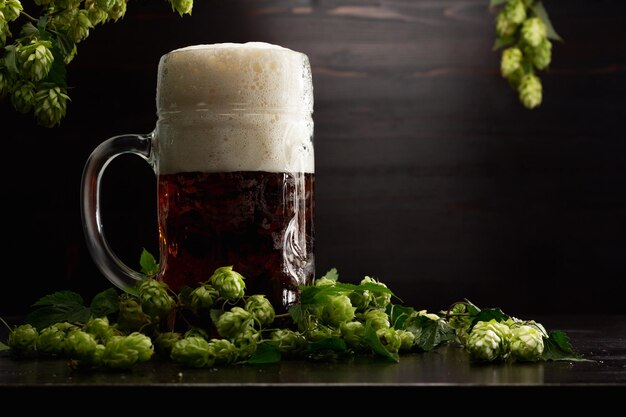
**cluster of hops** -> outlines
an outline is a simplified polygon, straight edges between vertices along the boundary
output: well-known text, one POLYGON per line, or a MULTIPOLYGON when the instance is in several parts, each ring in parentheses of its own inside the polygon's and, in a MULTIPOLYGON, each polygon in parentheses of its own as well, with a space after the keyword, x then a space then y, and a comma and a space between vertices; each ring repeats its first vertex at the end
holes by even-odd
POLYGON ((29 324, 22 325, 13 329, 9 337, 8 344, 17 355, 24 356, 36 353, 43 356, 63 356, 71 359, 72 366, 80 368, 89 368, 106 367, 114 369, 131 369, 136 363, 148 361, 154 353, 152 341, 148 336, 135 332, 122 336, 116 326, 109 325, 109 320, 105 317, 91 319, 81 327, 67 322, 54 324, 39 331, 29 324))
MULTIPOLYGON (((66 113, 68 97, 65 76, 65 66, 71 62, 77 53, 77 45, 88 37, 90 32, 95 26, 122 18, 126 14, 127 0, 33 0, 41 9, 41 17, 36 19, 24 13, 21 0, 0 0, 0 49, 0 85, 0 99, 8 95, 13 106, 20 114, 33 112, 37 123, 45 127, 52 127, 60 124, 66 113), (22 16, 25 22, 19 29, 17 20, 22 16), (20 35, 12 39, 12 27, 14 32, 20 35)), ((194 0, 169 0, 172 8, 180 14, 191 14, 194 0)))
POLYGON ((532 321, 525 324, 518 320, 510 319, 501 323, 493 319, 487 322, 480 321, 475 324, 468 336, 465 345, 472 359, 479 362, 489 362, 505 360, 511 358, 520 361, 536 361, 541 358, 544 350, 544 337, 548 337, 542 325, 532 321))
MULTIPOLYGON (((230 266, 217 268, 209 278, 193 287, 182 287, 177 295, 163 283, 148 277, 139 283, 136 295, 121 294, 111 289, 95 296, 89 308, 82 306, 82 298, 77 294, 65 291, 45 296, 35 304, 47 309, 53 320, 35 321, 11 329, 7 343, 16 356, 56 356, 69 358, 72 366, 82 369, 114 368, 129 369, 138 363, 148 361, 155 353, 162 358, 170 359, 184 367, 209 368, 237 363, 273 363, 283 359, 334 360, 341 356, 370 355, 398 362, 400 352, 423 352, 457 339, 475 362, 491 362, 509 359, 525 361, 578 359, 564 333, 555 331, 549 335, 539 323, 519 320, 506 315, 499 309, 482 310, 468 301, 455 303, 449 310, 437 315, 390 302, 393 294, 384 283, 366 276, 358 285, 340 282, 335 269, 310 285, 300 286, 300 302, 291 306, 287 313, 277 315, 270 301, 262 294, 246 295, 245 279, 230 266), (69 306, 73 322, 54 322, 69 306), (53 313, 55 304, 61 305, 61 310, 53 313)), ((156 263, 151 255, 143 253, 142 270, 154 271, 156 263)))
POLYGON ((534 0, 503 0, 499 2, 503 5, 496 18, 496 28, 497 36, 496 47, 506 46, 502 53, 501 62, 501 74, 519 94, 519 98, 523 105, 529 109, 533 109, 541 104, 543 92, 541 81, 535 72, 548 68, 552 58, 552 44, 550 39, 560 40, 559 36, 553 30, 541 2, 534 0))

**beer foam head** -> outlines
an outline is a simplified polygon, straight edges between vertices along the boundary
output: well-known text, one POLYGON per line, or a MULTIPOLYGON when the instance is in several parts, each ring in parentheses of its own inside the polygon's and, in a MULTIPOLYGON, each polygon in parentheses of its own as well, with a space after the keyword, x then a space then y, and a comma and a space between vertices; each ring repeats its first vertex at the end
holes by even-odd
POLYGON ((313 123, 311 117, 313 109, 313 91, 311 73, 307 56, 283 47, 263 43, 229 44, 199 45, 175 50, 163 56, 160 61, 157 90, 157 112, 160 120, 156 132, 160 150, 159 169, 160 173, 193 172, 266 171, 271 172, 313 172, 313 147, 312 143, 313 123))
POLYGON ((313 107, 313 96, 310 67, 307 56, 283 47, 259 42, 252 42, 243 44, 230 43, 192 46, 175 50, 163 56, 159 64, 159 76, 157 90, 157 107, 159 116, 172 112, 200 109, 219 111, 245 110, 252 111, 286 111, 311 114, 313 107))

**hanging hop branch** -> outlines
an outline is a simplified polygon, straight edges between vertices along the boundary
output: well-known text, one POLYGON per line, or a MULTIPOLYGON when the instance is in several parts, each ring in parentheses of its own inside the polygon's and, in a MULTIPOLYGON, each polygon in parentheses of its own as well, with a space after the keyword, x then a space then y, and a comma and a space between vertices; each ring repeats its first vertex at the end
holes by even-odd
MULTIPOLYGON (((37 123, 45 127, 58 126, 65 115, 69 98, 66 77, 66 67, 77 54, 77 45, 86 39, 96 26, 109 22, 115 22, 125 16, 128 0, 33 0, 34 5, 29 10, 38 6, 40 11, 39 17, 35 17, 24 11, 22 3, 27 4, 22 0, 0 0, 0 99, 8 97, 16 111, 23 113, 33 113, 37 123)), ((191 14, 194 0, 168 0, 173 10, 181 15, 191 14)))
POLYGON ((497 36, 494 47, 494 51, 503 48, 501 60, 501 74, 518 93, 520 101, 526 108, 531 109, 535 108, 541 104, 543 97, 542 84, 537 72, 548 68, 552 57, 552 40, 562 41, 561 37, 556 33, 549 19, 546 11, 541 1, 535 0, 491 0, 491 7, 500 7, 496 19, 496 30, 497 36))

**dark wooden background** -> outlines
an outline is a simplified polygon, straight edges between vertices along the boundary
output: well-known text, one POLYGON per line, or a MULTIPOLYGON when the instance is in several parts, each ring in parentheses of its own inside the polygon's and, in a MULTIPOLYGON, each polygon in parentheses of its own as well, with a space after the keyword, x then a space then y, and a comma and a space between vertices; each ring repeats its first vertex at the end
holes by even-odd
MULTIPOLYGON (((104 139, 117 134, 150 132, 155 125, 156 68, 161 55, 175 48, 197 43, 267 41, 308 53, 313 68, 315 92, 316 200, 316 250, 318 274, 335 265, 344 281, 358 281, 366 274, 382 278, 409 304, 430 309, 443 307, 464 296, 481 305, 499 305, 509 312, 599 311, 625 312, 626 279, 626 3, 622 0, 550 0, 544 1, 556 27, 566 41, 555 46, 552 68, 543 76, 545 103, 536 111, 526 111, 498 73, 499 55, 490 50, 495 36, 488 0, 313 0, 307 1, 197 0, 192 17, 178 18, 164 0, 130 1, 125 20, 97 28, 81 47, 68 72, 72 101, 62 127, 51 130, 35 127, 30 116, 16 115, 5 102, 0 105, 3 267, 0 315, 23 313, 36 298, 55 289, 73 289, 88 296, 108 286, 86 251, 79 213, 79 187, 83 164, 94 147, 104 139)), ((112 163, 104 180, 104 223, 113 247, 127 263, 135 267, 142 245, 157 252, 155 183, 151 168, 136 157, 122 157, 112 163)))

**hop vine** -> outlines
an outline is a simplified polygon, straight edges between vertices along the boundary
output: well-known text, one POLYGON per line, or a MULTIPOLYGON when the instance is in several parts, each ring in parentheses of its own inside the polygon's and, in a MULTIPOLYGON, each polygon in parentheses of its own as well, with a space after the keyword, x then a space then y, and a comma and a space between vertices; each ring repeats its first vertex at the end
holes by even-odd
POLYGON ((491 6, 499 8, 495 21, 496 33, 496 39, 494 50, 502 49, 500 72, 518 94, 520 102, 528 109, 533 109, 539 106, 543 100, 543 87, 537 72, 548 69, 552 59, 552 41, 563 41, 556 32, 541 1, 535 0, 491 0, 491 6))
MULTIPOLYGON (((127 9, 127 0, 35 0, 28 2, 21 0, 0 0, 0 99, 9 99, 16 111, 23 113, 32 113, 37 123, 45 127, 58 126, 66 114, 69 99, 66 75, 66 66, 76 57, 78 44, 84 41, 95 27, 110 22, 115 22, 124 17, 127 9), (39 15, 33 15, 31 10, 39 10, 39 15), (25 11, 24 4, 29 11, 25 11)), ((194 0, 167 0, 174 11, 181 15, 191 14, 194 0)))

